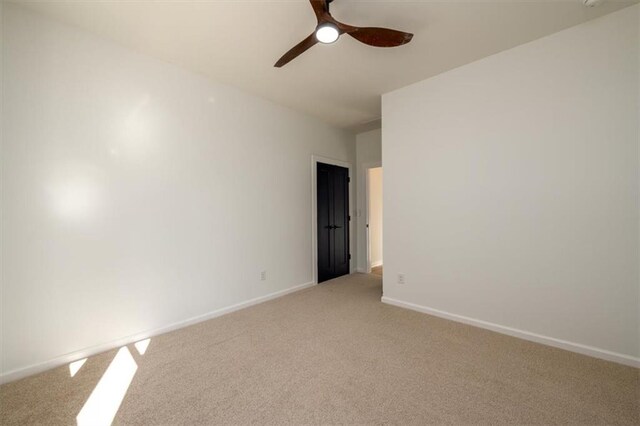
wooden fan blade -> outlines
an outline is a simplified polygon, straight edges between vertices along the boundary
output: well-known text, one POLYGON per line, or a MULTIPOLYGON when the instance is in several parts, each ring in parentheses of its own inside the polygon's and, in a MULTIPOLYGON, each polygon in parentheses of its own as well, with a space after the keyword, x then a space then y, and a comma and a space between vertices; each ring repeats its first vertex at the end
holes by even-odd
POLYGON ((327 11, 328 10, 326 0, 310 0, 311 5, 314 11, 318 21, 319 24, 327 11))
POLYGON ((289 62, 307 50, 318 42, 314 32, 287 52, 275 63, 274 67, 281 67, 289 62))
POLYGON ((346 31, 349 35, 361 42, 368 45, 378 47, 393 47, 403 45, 409 43, 413 36, 413 34, 395 30, 383 28, 370 27, 354 28, 346 31))

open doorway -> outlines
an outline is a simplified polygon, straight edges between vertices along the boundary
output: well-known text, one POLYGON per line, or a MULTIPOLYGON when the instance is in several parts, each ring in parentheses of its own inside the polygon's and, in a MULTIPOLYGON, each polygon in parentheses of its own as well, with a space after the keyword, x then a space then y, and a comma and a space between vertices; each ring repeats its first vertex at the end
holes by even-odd
POLYGON ((367 270, 368 272, 382 276, 383 260, 383 204, 382 200, 383 192, 383 171, 382 167, 374 167, 366 169, 366 188, 367 198, 366 202, 367 220, 367 270))

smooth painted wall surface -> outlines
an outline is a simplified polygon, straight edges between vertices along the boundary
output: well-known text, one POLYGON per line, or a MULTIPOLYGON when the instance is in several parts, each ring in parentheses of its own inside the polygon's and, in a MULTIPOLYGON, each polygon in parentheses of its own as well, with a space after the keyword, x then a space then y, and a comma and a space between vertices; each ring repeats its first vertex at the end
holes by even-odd
POLYGON ((637 5, 451 71, 383 96, 384 218, 384 295, 392 299, 634 357, 640 356, 638 247, 639 193, 639 91, 640 9, 637 5), (397 284, 397 274, 405 273, 405 285, 397 284))
POLYGON ((372 266, 382 266, 383 258, 383 170, 381 167, 369 169, 369 221, 370 255, 370 261, 372 266))
POLYGON ((366 216, 366 179, 367 167, 378 167, 382 165, 381 129, 376 129, 365 132, 356 135, 357 188, 357 209, 356 213, 357 237, 357 269, 361 272, 366 272, 367 267, 366 216))
POLYGON ((2 222, 2 373, 41 363, 58 356, 191 318, 214 310, 311 281, 311 154, 355 163, 355 137, 306 116, 131 51, 77 29, 68 27, 5 4, 2 37, 3 70, 2 222), (267 270, 267 281, 259 280, 262 271, 267 270))

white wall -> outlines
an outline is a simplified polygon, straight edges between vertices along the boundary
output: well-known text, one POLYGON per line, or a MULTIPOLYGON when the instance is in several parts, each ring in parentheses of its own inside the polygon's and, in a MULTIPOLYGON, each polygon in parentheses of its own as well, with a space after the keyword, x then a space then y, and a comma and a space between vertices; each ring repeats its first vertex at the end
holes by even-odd
POLYGON ((384 294, 390 301, 441 314, 564 347, 639 365, 640 347, 639 331, 638 190, 640 6, 635 6, 476 62, 383 96, 384 218, 384 294), (397 273, 405 273, 406 284, 398 285, 397 273))
POLYGON ((382 266, 383 258, 383 169, 379 167, 369 169, 369 227, 370 249, 370 261, 372 266, 382 266))
POLYGON ((356 216, 357 238, 357 270, 361 272, 366 272, 367 264, 366 227, 366 173, 368 167, 378 167, 382 165, 381 144, 381 129, 375 129, 369 131, 360 133, 356 135, 357 187, 357 212, 356 216))
POLYGON ((61 355, 162 327, 241 302, 312 281, 311 240, 311 154, 355 163, 354 136, 308 117, 123 48, 83 32, 31 14, 15 6, 5 5, 2 39, 4 98, 2 164, 2 373, 45 362, 61 355), (260 271, 267 270, 267 281, 260 281, 260 271))

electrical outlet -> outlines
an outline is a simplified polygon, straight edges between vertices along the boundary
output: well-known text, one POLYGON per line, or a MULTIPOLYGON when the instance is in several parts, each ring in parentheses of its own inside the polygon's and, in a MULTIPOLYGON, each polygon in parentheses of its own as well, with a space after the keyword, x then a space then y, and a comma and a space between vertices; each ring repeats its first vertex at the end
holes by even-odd
POLYGON ((405 284, 405 275, 403 273, 399 273, 398 276, 398 284, 403 285, 405 284))
POLYGON ((267 277, 267 271, 262 271, 260 275, 261 282, 262 281, 266 281, 267 277))

